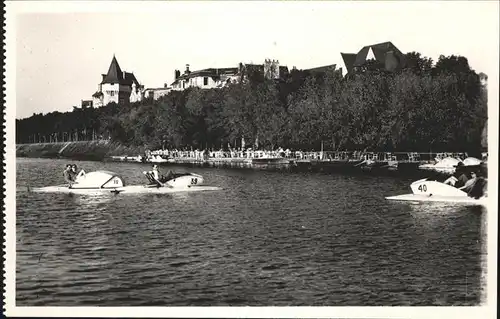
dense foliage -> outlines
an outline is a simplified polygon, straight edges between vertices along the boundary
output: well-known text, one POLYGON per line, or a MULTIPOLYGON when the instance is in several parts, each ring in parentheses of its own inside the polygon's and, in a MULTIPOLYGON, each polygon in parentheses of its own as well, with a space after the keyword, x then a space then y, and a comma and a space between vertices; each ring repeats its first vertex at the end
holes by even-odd
POLYGON ((319 149, 323 143, 325 149, 335 150, 339 149, 381 151, 479 151, 487 118, 487 104, 485 90, 477 73, 470 69, 466 57, 441 56, 436 63, 413 52, 407 54, 408 67, 400 72, 390 73, 368 65, 363 71, 343 77, 337 69, 321 73, 293 70, 287 78, 281 81, 269 81, 256 77, 245 83, 234 84, 222 89, 205 90, 193 88, 180 92, 173 92, 156 101, 148 100, 128 105, 111 104, 101 108, 76 109, 67 113, 34 114, 32 117, 16 121, 17 143, 73 138, 84 139, 103 137, 130 145, 144 145, 151 148, 203 148, 240 147, 243 137, 247 146, 263 148, 289 147, 296 149, 319 149))

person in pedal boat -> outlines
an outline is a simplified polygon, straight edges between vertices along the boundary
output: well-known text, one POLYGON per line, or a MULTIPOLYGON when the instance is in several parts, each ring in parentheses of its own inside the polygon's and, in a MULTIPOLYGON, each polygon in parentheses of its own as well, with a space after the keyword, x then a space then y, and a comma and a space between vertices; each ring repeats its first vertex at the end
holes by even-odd
POLYGON ((153 174, 154 179, 159 180, 160 175, 159 172, 158 167, 155 163, 155 165, 153 165, 152 176, 153 174))
POLYGON ((474 170, 472 173, 471 171, 471 178, 466 182, 464 186, 458 188, 466 192, 468 192, 472 189, 474 185, 477 180, 477 174, 474 170))
POLYGON ((172 170, 169 170, 167 174, 163 176, 162 177, 162 181, 165 182, 166 182, 172 179, 173 177, 174 179, 174 172, 173 174, 172 170))
POLYGON ((71 188, 72 184, 73 184, 74 180, 72 172, 72 166, 71 164, 67 164, 65 169, 63 172, 64 180, 68 183, 68 187, 71 188))
POLYGON ((75 181, 78 174, 78 173, 77 165, 76 164, 72 164, 72 166, 71 173, 73 177, 73 181, 75 181))
POLYGON ((144 172, 144 173, 148 178, 150 181, 152 185, 157 184, 157 182, 164 183, 165 183, 171 179, 175 176, 173 172, 171 170, 165 175, 161 175, 159 171, 158 166, 155 164, 152 171, 144 172))
POLYGON ((144 172, 150 181, 151 184, 153 185, 158 183, 159 180, 160 182, 160 175, 159 170, 157 165, 155 164, 153 167, 152 171, 144 172))
POLYGON ((444 183, 453 186, 457 188, 463 187, 466 184, 469 179, 464 169, 464 164, 461 162, 459 162, 456 167, 455 172, 451 177, 447 179, 444 183))
POLYGON ((466 185, 461 188, 459 188, 468 193, 467 194, 467 195, 476 199, 478 199, 486 194, 487 186, 487 181, 482 175, 480 171, 474 171, 470 173, 472 177, 466 184, 466 185))
POLYGON ((73 178, 73 182, 76 182, 79 177, 85 175, 85 171, 83 169, 79 171, 76 164, 72 164, 71 175, 72 173, 73 178))

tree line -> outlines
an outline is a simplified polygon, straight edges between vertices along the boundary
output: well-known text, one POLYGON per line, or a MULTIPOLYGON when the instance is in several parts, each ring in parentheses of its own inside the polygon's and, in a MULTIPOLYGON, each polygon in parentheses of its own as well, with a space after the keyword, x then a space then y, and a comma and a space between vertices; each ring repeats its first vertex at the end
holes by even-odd
POLYGON ((466 58, 459 56, 440 56, 436 63, 416 52, 406 54, 407 67, 397 72, 386 72, 374 61, 369 61, 362 69, 343 77, 340 70, 330 70, 323 72, 312 72, 305 70, 292 70, 286 78, 279 81, 266 79, 258 74, 249 75, 249 81, 229 85, 221 89, 206 89, 192 88, 182 91, 173 91, 157 100, 147 99, 140 102, 123 105, 112 104, 99 108, 75 108, 72 112, 40 114, 16 121, 17 143, 41 141, 43 135, 46 142, 73 139, 108 138, 127 145, 141 145, 151 149, 170 148, 216 149, 241 146, 243 138, 247 147, 270 149, 278 147, 306 150, 317 150, 323 146, 325 150, 407 151, 420 152, 463 151, 478 153, 486 144, 485 127, 487 119, 487 101, 486 88, 481 84, 480 75, 471 69, 466 58))

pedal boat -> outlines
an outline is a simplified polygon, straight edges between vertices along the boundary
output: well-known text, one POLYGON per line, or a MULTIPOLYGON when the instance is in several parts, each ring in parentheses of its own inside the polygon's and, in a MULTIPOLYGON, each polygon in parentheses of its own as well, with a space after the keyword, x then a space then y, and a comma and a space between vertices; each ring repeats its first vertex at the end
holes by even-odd
POLYGON ((481 205, 486 206, 487 202, 487 194, 477 199, 470 197, 467 193, 460 189, 450 185, 436 181, 422 179, 412 183, 410 187, 413 193, 409 194, 386 197, 387 200, 424 202, 444 202, 471 205, 481 205))
POLYGON ((145 185, 126 185, 122 177, 115 173, 108 171, 97 171, 87 173, 79 174, 74 183, 70 187, 69 184, 29 189, 33 192, 44 193, 63 193, 86 194, 106 193, 123 194, 153 193, 160 194, 165 193, 188 192, 216 190, 220 190, 220 187, 207 186, 203 185, 204 181, 202 175, 188 173, 182 174, 174 174, 171 179, 164 182, 155 181, 145 185))

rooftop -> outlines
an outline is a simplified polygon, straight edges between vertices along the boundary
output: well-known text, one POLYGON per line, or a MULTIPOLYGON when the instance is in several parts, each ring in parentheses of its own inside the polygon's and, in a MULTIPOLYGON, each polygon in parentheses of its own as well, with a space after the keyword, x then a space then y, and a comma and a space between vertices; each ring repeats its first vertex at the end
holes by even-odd
POLYGON ((103 79, 101 84, 110 83, 117 83, 125 85, 129 85, 131 86, 134 82, 136 85, 140 85, 133 73, 125 72, 122 71, 114 54, 109 68, 107 74, 103 75, 103 79))
POLYGON ((374 59, 378 62, 385 63, 388 55, 392 55, 398 61, 398 65, 405 65, 405 56, 393 43, 389 41, 365 46, 357 53, 341 53, 342 57, 348 73, 352 71, 354 67, 358 67, 364 65, 367 60, 374 59))

